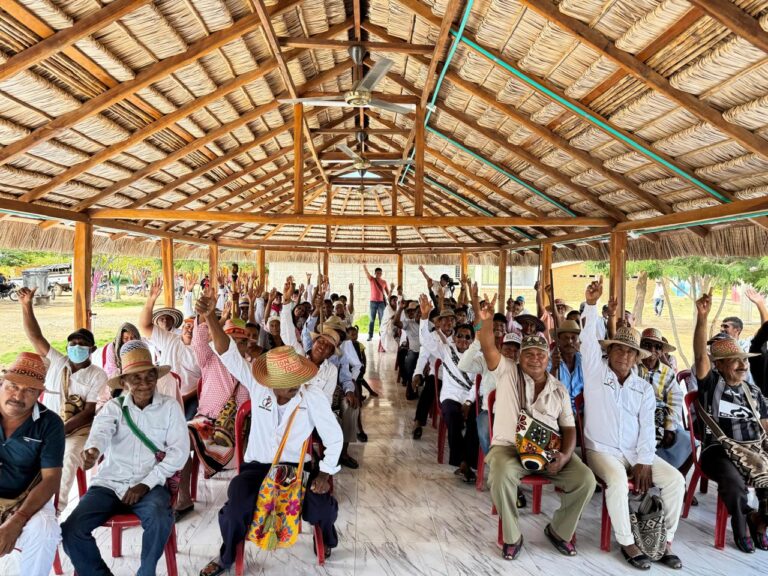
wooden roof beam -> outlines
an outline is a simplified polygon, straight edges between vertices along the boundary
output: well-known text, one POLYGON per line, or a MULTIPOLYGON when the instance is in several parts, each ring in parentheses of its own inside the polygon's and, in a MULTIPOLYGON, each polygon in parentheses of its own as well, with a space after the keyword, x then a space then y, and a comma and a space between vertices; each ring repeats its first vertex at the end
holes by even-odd
POLYGON ((706 15, 719 22, 734 33, 747 40, 755 46, 768 53, 768 35, 759 24, 758 20, 728 0, 688 0, 703 11, 706 15))
POLYGON ((358 41, 330 40, 326 40, 311 38, 300 38, 280 38, 279 43, 281 47, 312 49, 347 50, 351 47, 356 46, 361 46, 368 51, 432 55, 435 46, 428 44, 420 44, 358 41))
POLYGON ((674 88, 667 79, 630 53, 618 49, 612 41, 601 33, 578 20, 560 12, 555 4, 549 0, 521 0, 521 3, 573 35, 614 62, 628 73, 690 112, 701 120, 717 128, 751 152, 768 160, 768 147, 765 139, 742 127, 725 120, 720 112, 690 93, 674 88))
MULTIPOLYGON (((60 134, 88 117, 99 113, 125 98, 146 87, 158 80, 189 64, 260 26, 260 18, 255 14, 250 14, 236 21, 232 26, 213 33, 195 42, 184 52, 162 60, 140 72, 132 79, 118 84, 99 95, 85 102, 80 107, 62 115, 37 128, 26 136, 0 149, 0 166, 17 158, 31 148, 60 134)), ((283 0, 269 8, 268 15, 274 17, 296 7, 302 0, 283 0)))

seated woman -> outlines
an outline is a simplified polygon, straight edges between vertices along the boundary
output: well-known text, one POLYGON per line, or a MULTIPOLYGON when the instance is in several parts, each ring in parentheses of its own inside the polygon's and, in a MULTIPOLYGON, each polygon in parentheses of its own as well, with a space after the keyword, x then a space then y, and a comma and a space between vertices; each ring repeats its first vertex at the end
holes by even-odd
POLYGON ((234 562, 238 545, 244 541, 252 520, 260 487, 270 469, 278 448, 277 438, 282 438, 290 421, 291 425, 286 437, 281 462, 297 465, 303 445, 313 429, 317 430, 325 447, 324 456, 318 467, 304 466, 309 472, 308 488, 304 494, 302 517, 309 523, 320 525, 327 555, 339 543, 334 525, 338 512, 338 503, 329 493, 331 476, 340 470, 338 463, 343 443, 343 435, 328 401, 319 388, 304 386, 317 374, 318 368, 310 359, 298 355, 293 347, 287 346, 276 348, 256 359, 252 366, 242 358, 235 343, 215 321, 213 299, 204 295, 197 303, 197 312, 207 318, 216 355, 232 374, 249 391, 253 408, 247 447, 239 474, 229 484, 227 502, 219 513, 219 524, 223 540, 219 555, 201 570, 200 576, 215 576, 224 573, 234 562))
POLYGON ((132 340, 141 340, 138 328, 132 324, 127 322, 121 325, 114 340, 106 345, 105 360, 103 368, 106 373, 108 378, 112 378, 120 374, 121 367, 120 360, 120 350, 123 345, 132 340))
MULTIPOLYGON (((707 354, 707 339, 708 315, 711 309, 712 299, 710 294, 704 294, 697 302, 697 319, 694 336, 695 371, 699 395, 697 408, 705 410, 712 421, 707 428, 719 427, 725 436, 737 442, 749 442, 764 438, 768 427, 768 402, 756 385, 745 382, 749 369, 748 359, 756 354, 745 353, 737 340, 730 338, 713 341, 710 349, 711 359, 707 354)), ((744 477, 731 460, 727 451, 713 435, 707 434, 703 439, 704 446, 700 458, 702 471, 717 484, 719 495, 723 500, 731 517, 731 525, 736 545, 742 552, 751 553, 756 549, 768 550, 768 536, 765 531, 768 524, 768 488, 756 488, 760 509, 754 510, 748 504, 748 485, 744 477)), ((699 414, 699 422, 707 418, 699 414)))

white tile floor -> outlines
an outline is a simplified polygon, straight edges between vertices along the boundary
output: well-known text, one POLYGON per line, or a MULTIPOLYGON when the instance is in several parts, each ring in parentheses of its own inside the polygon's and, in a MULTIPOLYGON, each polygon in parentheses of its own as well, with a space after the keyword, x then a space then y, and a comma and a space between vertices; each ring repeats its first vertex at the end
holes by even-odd
MULTIPOLYGON (((519 559, 513 563, 503 561, 495 544, 497 519, 490 516, 490 495, 458 481, 449 466, 436 464, 436 436, 433 428, 426 428, 421 441, 411 441, 411 422, 416 404, 405 401, 403 389, 394 383, 393 356, 369 353, 369 381, 382 395, 366 403, 364 418, 370 442, 353 446, 351 452, 362 463, 358 471, 343 470, 335 480, 335 492, 340 504, 338 527, 341 543, 323 568, 316 565, 309 533, 303 534, 295 548, 267 553, 247 544, 247 574, 303 575, 307 574, 348 575, 489 575, 506 574, 556 576, 561 569, 566 574, 636 574, 622 559, 615 543, 611 554, 599 550, 600 497, 596 494, 586 511, 577 531, 579 555, 573 559, 560 556, 543 536, 543 529, 559 501, 551 490, 545 489, 542 515, 533 516, 529 509, 520 516, 526 545, 519 559)), ((727 548, 721 552, 713 548, 715 494, 698 495, 700 506, 693 508, 688 519, 681 521, 674 548, 685 564, 682 574, 755 576, 768 574, 768 551, 745 556, 733 547, 729 528, 727 548)), ((225 501, 226 488, 232 472, 201 483, 196 511, 179 524, 179 575, 194 576, 217 552, 220 543, 216 514, 225 501)), ((123 558, 111 559, 109 531, 101 529, 96 532, 102 551, 116 576, 134 574, 138 568, 141 530, 132 528, 124 533, 123 558)), ((18 574, 14 559, 1 558, 0 575, 11 576, 18 574)), ((653 566, 652 573, 673 573, 662 566, 653 566)), ((73 573, 66 556, 62 556, 66 574, 73 573)), ((158 574, 166 574, 163 558, 158 565, 158 574)), ((375 350, 375 341, 368 349, 375 350)))

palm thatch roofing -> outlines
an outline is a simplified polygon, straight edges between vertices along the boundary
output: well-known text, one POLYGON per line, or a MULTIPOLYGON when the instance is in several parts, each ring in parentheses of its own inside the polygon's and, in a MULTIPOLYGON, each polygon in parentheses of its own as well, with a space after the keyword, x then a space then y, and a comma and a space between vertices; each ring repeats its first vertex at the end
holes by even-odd
POLYGON ((557 242, 556 259, 605 257, 603 238, 611 226, 642 229, 629 242, 629 257, 665 257, 683 254, 727 255, 765 253, 768 200, 768 0, 423 0, 3 0, 0 4, 0 210, 4 211, 0 244, 71 247, 71 220, 93 221, 103 238, 94 249, 141 253, 156 249, 146 237, 173 237, 193 255, 212 243, 235 249, 265 248, 314 258, 318 249, 436 254, 465 250, 474 256, 504 247, 513 250, 512 262, 523 262, 538 242, 557 242), (302 111, 282 98, 344 94, 377 62, 386 58, 393 63, 373 94, 390 102, 417 103, 415 114, 389 109, 304 105, 302 111), (344 157, 337 146, 345 143, 367 159, 417 158, 414 166, 377 166, 345 182, 350 164, 328 163, 344 157), (386 226, 388 216, 437 217, 436 224, 386 226), (677 214, 706 208, 696 225, 675 226, 677 214), (485 226, 487 217, 523 217, 519 226, 485 226), (601 219, 607 226, 552 224, 565 218, 601 219), (348 47, 355 42, 367 50, 362 63, 354 64, 348 47), (296 204, 299 185, 305 218, 291 219, 296 204), (440 225, 439 217, 467 217, 466 224, 440 225), (304 145, 293 142, 296 126, 303 127, 304 145), (341 216, 330 225, 319 223, 325 215, 341 216), (750 220, 730 221, 736 213, 749 213, 750 220), (35 213, 53 221, 29 221, 35 213))

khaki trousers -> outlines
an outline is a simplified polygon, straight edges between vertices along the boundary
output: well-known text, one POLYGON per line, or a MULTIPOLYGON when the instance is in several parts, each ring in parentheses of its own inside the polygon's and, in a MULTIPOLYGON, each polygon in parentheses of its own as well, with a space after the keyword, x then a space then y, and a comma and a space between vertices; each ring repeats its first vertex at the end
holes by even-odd
MULTIPOLYGON (((624 547, 635 543, 631 530, 628 497, 628 472, 631 467, 625 457, 620 459, 609 454, 588 450, 587 455, 588 464, 596 476, 602 479, 607 486, 605 496, 606 504, 617 542, 624 547)), ((667 541, 672 543, 678 524, 685 494, 685 481, 681 473, 669 464, 655 456, 652 465, 652 474, 653 484, 660 489, 665 513, 665 523, 667 531, 667 541)))
POLYGON ((75 479, 77 470, 83 463, 82 456, 82 452, 90 431, 90 427, 85 427, 78 430, 66 437, 62 472, 57 509, 58 514, 62 512, 66 509, 70 492, 75 479))
MULTIPOLYGON (((484 461, 490 466, 489 485, 493 502, 501 518, 504 540, 508 544, 514 544, 520 540, 521 534, 518 521, 517 491, 522 478, 530 474, 521 464, 514 446, 498 446, 492 446, 484 461)), ((568 541, 573 537, 582 512, 593 495, 596 485, 595 477, 587 466, 574 454, 566 465, 556 474, 540 474, 551 480, 552 484, 561 490, 560 494, 561 506, 553 516, 551 524, 553 530, 560 537, 568 541)))

